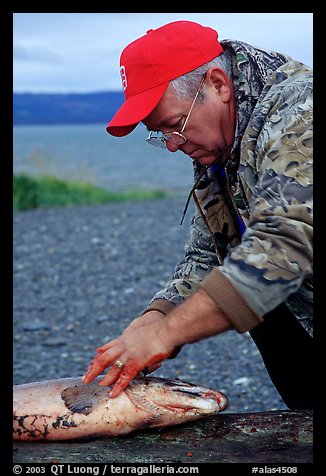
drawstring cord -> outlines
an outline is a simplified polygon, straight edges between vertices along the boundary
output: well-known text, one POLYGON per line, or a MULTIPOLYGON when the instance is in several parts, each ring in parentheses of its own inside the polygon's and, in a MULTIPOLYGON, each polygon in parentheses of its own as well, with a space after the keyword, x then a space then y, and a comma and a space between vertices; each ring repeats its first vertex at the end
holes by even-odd
MULTIPOLYGON (((229 144, 231 145, 226 146, 217 156, 213 163, 209 166, 204 168, 200 171, 199 176, 191 189, 187 198, 180 223, 180 225, 182 225, 184 221, 184 219, 188 209, 191 197, 193 196, 193 197, 196 203, 197 202, 199 201, 195 199, 195 195, 194 193, 200 181, 209 168, 216 164, 216 163, 220 156, 224 154, 233 144, 229 144)), ((200 206, 199 207, 199 208, 202 214, 202 212, 200 206)))
POLYGON ((188 195, 187 200, 185 205, 180 223, 180 227, 182 225, 189 206, 190 200, 192 196, 195 197, 195 196, 194 192, 198 185, 203 175, 206 173, 207 169, 205 168, 201 170, 198 178, 191 189, 188 195))

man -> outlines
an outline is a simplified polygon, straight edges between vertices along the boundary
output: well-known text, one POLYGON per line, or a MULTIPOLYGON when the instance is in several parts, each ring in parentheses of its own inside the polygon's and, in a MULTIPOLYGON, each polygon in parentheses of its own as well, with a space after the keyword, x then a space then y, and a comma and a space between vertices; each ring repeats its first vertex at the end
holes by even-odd
POLYGON ((273 382, 289 409, 312 408, 311 374, 312 362, 312 71, 306 66, 285 55, 256 48, 243 42, 227 40, 219 42, 217 32, 193 22, 177 21, 148 32, 125 48, 121 55, 121 76, 126 100, 107 127, 107 131, 114 136, 126 136, 142 121, 150 132, 147 142, 165 147, 171 152, 181 150, 193 160, 195 181, 191 194, 198 210, 192 220, 190 242, 186 245, 184 258, 177 266, 174 274, 163 290, 156 294, 143 314, 135 319, 120 336, 99 348, 83 379, 84 383, 88 383, 110 366, 109 371, 101 380, 102 385, 115 385, 109 395, 116 397, 138 372, 156 370, 166 358, 174 358, 182 346, 233 329, 242 332, 249 331, 261 354, 273 382))

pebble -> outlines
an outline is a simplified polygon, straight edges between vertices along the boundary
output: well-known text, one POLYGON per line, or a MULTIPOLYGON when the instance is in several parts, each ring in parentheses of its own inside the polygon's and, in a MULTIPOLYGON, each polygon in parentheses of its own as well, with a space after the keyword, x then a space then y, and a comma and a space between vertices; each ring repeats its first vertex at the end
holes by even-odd
POLYGON ((109 318, 109 316, 107 315, 102 315, 96 318, 97 323, 98 322, 103 322, 108 320, 109 318))
POLYGON ((233 381, 233 385, 242 385, 246 386, 249 385, 251 379, 247 377, 241 377, 233 381))
POLYGON ((50 324, 39 322, 31 322, 23 325, 23 330, 28 331, 35 331, 43 329, 49 330, 52 328, 48 325, 50 324))
POLYGON ((66 339, 58 337, 53 337, 51 338, 50 338, 43 340, 42 345, 52 347, 65 346, 67 343, 66 339))
MULTIPOLYGON (((164 286, 184 252, 184 245, 188 238, 192 204, 182 227, 178 226, 186 197, 176 197, 164 200, 14 212, 14 229, 14 363, 13 370, 14 384, 18 384, 48 379, 83 375, 95 353, 96 348, 119 335, 132 319, 140 314, 154 294, 164 286)), ((252 412, 286 408, 270 380, 258 351, 248 333, 239 334, 233 330, 185 347, 175 359, 166 361, 154 374, 160 377, 178 378, 226 392, 229 400, 228 412, 252 412)))

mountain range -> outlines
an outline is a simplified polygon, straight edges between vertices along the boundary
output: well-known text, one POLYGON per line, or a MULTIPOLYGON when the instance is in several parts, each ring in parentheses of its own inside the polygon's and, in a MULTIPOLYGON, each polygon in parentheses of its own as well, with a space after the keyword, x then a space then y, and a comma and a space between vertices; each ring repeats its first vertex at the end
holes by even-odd
POLYGON ((124 96, 122 92, 114 91, 106 92, 84 93, 39 94, 33 93, 14 93, 13 98, 13 117, 14 125, 61 124, 107 123, 124 101, 124 96))

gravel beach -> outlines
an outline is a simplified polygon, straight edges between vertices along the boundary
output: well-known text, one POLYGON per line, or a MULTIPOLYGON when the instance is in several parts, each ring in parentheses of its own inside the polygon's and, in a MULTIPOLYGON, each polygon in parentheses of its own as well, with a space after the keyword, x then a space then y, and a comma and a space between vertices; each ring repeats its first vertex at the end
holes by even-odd
MULTIPOLYGON (((131 320, 141 313, 155 292, 163 286, 174 270, 175 265, 182 255, 189 229, 190 211, 183 226, 178 226, 184 205, 184 198, 176 198, 154 201, 14 212, 14 385, 33 381, 82 375, 93 357, 96 348, 119 334, 131 320)), ((231 331, 192 345, 185 346, 176 359, 167 361, 154 374, 158 376, 175 377, 224 391, 230 400, 227 412, 255 412, 286 408, 270 380, 255 345, 249 335, 231 331)))

